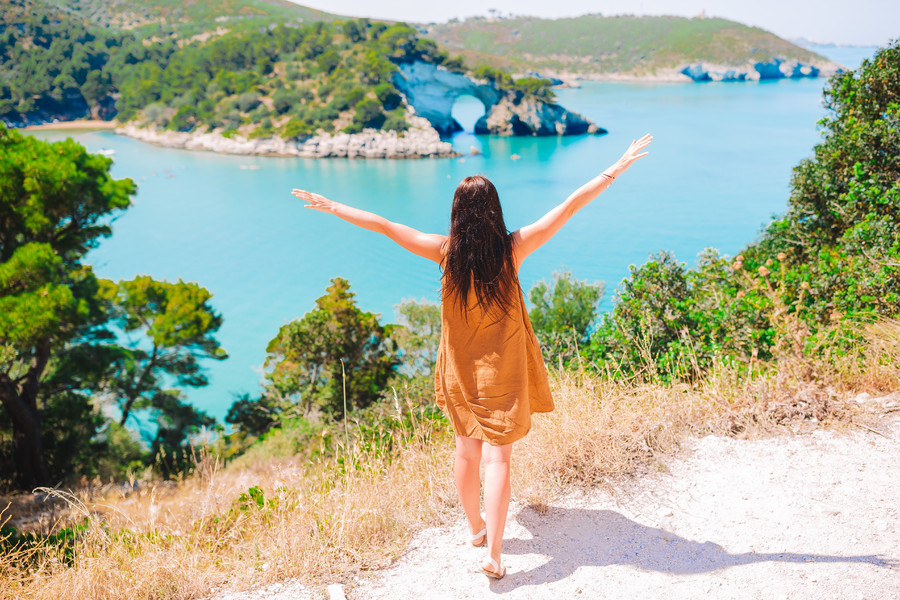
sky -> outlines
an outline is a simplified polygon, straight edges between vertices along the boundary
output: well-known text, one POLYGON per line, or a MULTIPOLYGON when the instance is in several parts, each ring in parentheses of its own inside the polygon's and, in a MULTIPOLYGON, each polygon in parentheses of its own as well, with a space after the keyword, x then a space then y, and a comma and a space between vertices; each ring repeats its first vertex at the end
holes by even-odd
POLYGON ((414 0, 291 0, 299 4, 342 15, 414 22, 439 22, 476 15, 487 16, 490 8, 496 9, 501 14, 527 15, 548 18, 572 16, 598 12, 604 15, 622 14, 695 16, 705 11, 706 15, 722 17, 766 29, 782 37, 790 39, 803 37, 812 41, 873 46, 886 44, 893 39, 900 38, 900 2, 888 0, 632 0, 454 0, 445 2, 414 0))

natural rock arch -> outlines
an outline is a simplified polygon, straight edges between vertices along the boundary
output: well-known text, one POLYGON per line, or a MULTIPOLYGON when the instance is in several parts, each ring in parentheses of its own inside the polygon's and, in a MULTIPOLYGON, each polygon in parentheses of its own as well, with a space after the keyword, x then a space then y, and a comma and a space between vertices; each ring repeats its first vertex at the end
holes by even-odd
POLYGON ((460 95, 471 95, 481 101, 486 113, 475 123, 475 133, 493 134, 507 136, 536 136, 566 135, 608 132, 581 115, 567 110, 561 106, 548 103, 536 98, 524 96, 522 92, 497 89, 492 83, 474 80, 465 75, 429 63, 415 62, 399 64, 399 72, 394 77, 394 83, 419 116, 426 118, 439 133, 445 136, 463 130, 452 116, 452 108, 455 101, 460 95))
POLYGON ((462 130, 470 133, 474 132, 477 122, 482 121, 486 118, 487 111, 480 100, 468 94, 460 94, 455 100, 452 106, 452 115, 462 128, 462 130))
POLYGON ((416 62, 399 65, 400 73, 395 77, 394 84, 406 97, 408 103, 415 109, 417 114, 427 119, 441 135, 449 135, 463 129, 452 116, 452 107, 457 98, 462 95, 470 95, 478 99, 484 105, 486 115, 501 99, 504 95, 489 83, 479 83, 466 76, 429 63, 416 62))

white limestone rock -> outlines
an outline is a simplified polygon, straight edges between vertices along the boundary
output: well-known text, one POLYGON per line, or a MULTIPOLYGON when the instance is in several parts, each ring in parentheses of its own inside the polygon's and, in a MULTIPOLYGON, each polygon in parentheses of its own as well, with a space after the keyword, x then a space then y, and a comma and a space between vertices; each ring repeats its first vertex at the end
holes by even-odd
POLYGON ((532 99, 521 99, 517 103, 513 97, 506 97, 491 108, 487 114, 475 123, 475 133, 508 136, 535 136, 587 134, 602 134, 608 132, 582 116, 555 104, 550 104, 532 99))
POLYGON ((840 65, 829 61, 823 63, 807 64, 794 60, 787 60, 780 58, 776 58, 770 61, 763 61, 741 65, 728 65, 708 63, 703 62, 685 65, 679 68, 679 72, 695 82, 722 81, 754 81, 787 78, 795 78, 829 76, 841 70, 840 65))
POLYGON ((451 134, 462 129, 458 122, 452 117, 452 106, 459 96, 470 95, 480 100, 485 109, 485 115, 476 122, 475 132, 506 136, 533 135, 565 135, 607 132, 581 115, 567 110, 561 106, 532 98, 524 100, 521 92, 501 90, 488 81, 478 80, 430 63, 414 62, 399 65, 399 72, 394 78, 394 84, 404 95, 417 114, 428 119, 432 126, 444 135, 451 134))
POLYGON ((354 134, 342 133, 316 135, 304 141, 286 140, 278 137, 249 139, 240 136, 224 137, 219 129, 211 132, 175 132, 148 127, 142 128, 133 123, 127 123, 116 129, 116 133, 160 146, 246 155, 294 156, 310 158, 412 158, 457 156, 451 144, 440 140, 440 136, 427 120, 412 113, 406 117, 410 127, 408 131, 399 134, 395 131, 380 131, 369 129, 354 134))

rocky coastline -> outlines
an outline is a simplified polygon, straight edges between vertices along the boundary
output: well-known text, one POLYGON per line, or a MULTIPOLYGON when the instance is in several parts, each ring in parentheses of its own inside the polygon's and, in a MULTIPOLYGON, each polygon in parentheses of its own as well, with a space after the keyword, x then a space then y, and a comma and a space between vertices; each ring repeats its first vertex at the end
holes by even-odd
MULTIPOLYGON (((558 105, 527 98, 521 99, 501 92, 487 83, 425 63, 402 66, 398 86, 407 98, 409 129, 405 132, 368 130, 358 133, 322 133, 303 139, 285 139, 277 137, 251 138, 236 135, 225 136, 223 130, 172 131, 133 122, 124 123, 115 128, 116 133, 159 146, 230 154, 316 158, 427 158, 459 156, 450 143, 441 139, 441 132, 447 135, 461 129, 450 114, 456 96, 467 94, 477 97, 485 106, 486 114, 476 122, 475 133, 508 136, 602 134, 608 132, 589 120, 558 105)), ((580 80, 612 81, 703 82, 717 81, 732 82, 825 77, 841 70, 838 64, 812 65, 777 59, 745 65, 741 67, 703 63, 687 64, 650 75, 620 74, 553 73, 564 82, 574 85, 580 80)))
POLYGON ((675 67, 656 70, 652 73, 640 72, 611 72, 599 73, 576 71, 542 71, 538 76, 562 82, 553 86, 560 88, 580 86, 580 82, 589 81, 615 83, 701 83, 717 81, 736 82, 757 82, 761 80, 816 78, 829 77, 845 68, 831 61, 811 64, 777 58, 771 61, 752 63, 741 65, 729 65, 705 62, 685 63, 675 67))
POLYGON ((686 65, 678 69, 680 73, 695 82, 721 81, 730 82, 771 80, 784 79, 816 78, 822 76, 829 76, 841 70, 841 66, 832 62, 821 64, 807 64, 794 60, 776 58, 770 61, 760 62, 739 66, 711 64, 702 62, 686 65))
POLYGON ((437 131, 423 117, 409 116, 410 129, 405 132, 366 130, 360 133, 319 134, 303 140, 287 140, 276 137, 250 139, 237 135, 226 137, 219 130, 207 131, 178 132, 158 129, 152 126, 141 127, 134 123, 127 123, 115 129, 115 133, 160 146, 232 154, 316 158, 387 158, 396 159, 458 156, 449 142, 442 141, 437 131))
POLYGON ((414 158, 459 156, 450 143, 441 140, 441 135, 449 135, 462 129, 452 116, 452 108, 457 96, 469 94, 479 99, 485 107, 485 115, 475 124, 475 133, 505 136, 542 136, 600 134, 608 132, 583 116, 558 105, 525 95, 520 91, 500 90, 491 82, 478 80, 428 63, 416 62, 402 65, 396 81, 399 90, 403 93, 407 111, 406 119, 410 127, 403 133, 367 129, 360 133, 317 134, 309 138, 290 140, 277 137, 251 138, 235 134, 226 137, 222 130, 201 129, 188 132, 171 131, 130 122, 116 128, 116 133, 161 146, 230 154, 303 157, 308 158, 414 158))

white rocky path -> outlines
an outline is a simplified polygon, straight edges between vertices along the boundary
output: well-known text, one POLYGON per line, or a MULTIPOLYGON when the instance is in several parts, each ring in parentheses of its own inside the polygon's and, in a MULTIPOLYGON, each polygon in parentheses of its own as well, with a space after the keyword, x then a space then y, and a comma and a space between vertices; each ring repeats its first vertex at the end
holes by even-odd
MULTIPOLYGON (((820 430, 810 434, 746 441, 710 436, 694 442, 687 451, 669 461, 667 472, 641 477, 611 492, 596 491, 555 501, 544 515, 524 506, 512 506, 504 544, 504 559, 509 574, 497 582, 473 571, 483 549, 468 547, 462 518, 454 528, 423 530, 394 566, 341 583, 347 599, 448 599, 501 597, 506 599, 627 598, 678 600, 702 597, 730 599, 807 599, 894 600, 900 597, 900 417, 879 424, 877 433, 861 429, 846 434, 820 430)), ((295 583, 219 598, 223 600, 322 598, 327 592, 295 583)))

